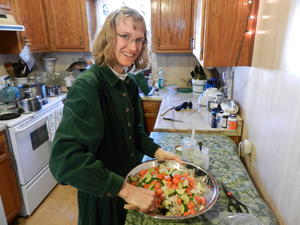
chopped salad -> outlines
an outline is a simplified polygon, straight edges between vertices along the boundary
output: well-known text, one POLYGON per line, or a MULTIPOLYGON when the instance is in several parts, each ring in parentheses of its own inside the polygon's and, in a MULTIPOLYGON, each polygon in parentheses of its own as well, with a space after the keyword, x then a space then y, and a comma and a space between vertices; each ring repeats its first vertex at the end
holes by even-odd
POLYGON ((170 216, 184 216, 193 215, 204 207, 208 200, 204 197, 204 193, 210 188, 205 182, 207 176, 203 176, 195 177, 195 170, 184 168, 185 169, 169 168, 167 165, 161 164, 159 166, 141 170, 136 174, 129 176, 128 182, 133 185, 155 191, 158 211, 159 215, 170 216))

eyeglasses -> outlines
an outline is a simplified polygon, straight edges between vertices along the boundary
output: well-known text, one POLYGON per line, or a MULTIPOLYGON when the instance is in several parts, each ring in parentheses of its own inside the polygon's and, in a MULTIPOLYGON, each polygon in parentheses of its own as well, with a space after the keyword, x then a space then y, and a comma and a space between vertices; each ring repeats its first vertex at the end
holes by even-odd
POLYGON ((135 44, 137 44, 139 46, 143 46, 146 42, 147 41, 143 38, 139 38, 135 39, 130 37, 130 35, 126 34, 117 34, 122 40, 128 44, 131 44, 134 40, 135 44))

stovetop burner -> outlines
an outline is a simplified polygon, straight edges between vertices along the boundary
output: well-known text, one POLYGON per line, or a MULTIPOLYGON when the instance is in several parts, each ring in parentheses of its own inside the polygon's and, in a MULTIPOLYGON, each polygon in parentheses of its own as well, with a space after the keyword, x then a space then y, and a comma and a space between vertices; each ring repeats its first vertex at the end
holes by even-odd
POLYGON ((0 116, 0 120, 8 120, 17 118, 22 114, 18 113, 4 113, 6 114, 1 114, 0 116))

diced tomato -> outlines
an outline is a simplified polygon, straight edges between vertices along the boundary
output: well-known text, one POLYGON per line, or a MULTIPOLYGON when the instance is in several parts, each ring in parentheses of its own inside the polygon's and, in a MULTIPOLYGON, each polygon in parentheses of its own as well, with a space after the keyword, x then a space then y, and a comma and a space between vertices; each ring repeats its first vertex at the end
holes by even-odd
POLYGON ((152 171, 151 174, 153 175, 158 174, 158 171, 152 171))
POLYGON ((143 187, 147 189, 149 188, 149 184, 144 184, 144 186, 143 187))
POLYGON ((155 185, 155 189, 160 188, 161 184, 160 186, 160 183, 156 183, 155 185))
POLYGON ((196 212, 197 211, 193 208, 189 210, 191 215, 195 214, 196 212))
POLYGON ((196 195, 195 197, 194 197, 197 203, 201 204, 201 198, 200 197, 196 195))
POLYGON ((184 211, 183 216, 187 216, 191 213, 188 212, 185 212, 184 211))
POLYGON ((171 177, 167 175, 168 176, 164 176, 164 180, 169 181, 173 180, 172 179, 171 177))
POLYGON ((178 204, 182 204, 182 200, 178 195, 177 197, 177 202, 178 204))
POLYGON ((189 194, 191 192, 191 188, 189 187, 185 189, 187 191, 185 192, 189 194))
POLYGON ((166 183, 167 187, 171 188, 172 184, 172 181, 167 181, 167 185, 166 183))
POLYGON ((155 170, 158 171, 159 171, 159 168, 158 167, 154 167, 155 170))
POLYGON ((164 176, 161 174, 157 174, 157 178, 161 180, 162 180, 164 176))
POLYGON ((131 184, 135 186, 137 186, 137 182, 132 181, 131 184))
POLYGON ((175 190, 179 187, 175 184, 174 184, 170 187, 175 190))
POLYGON ((200 197, 201 204, 205 205, 207 201, 205 197, 200 197))
POLYGON ((177 185, 179 185, 177 184, 181 181, 177 178, 173 178, 172 182, 177 185))
POLYGON ((142 176, 146 174, 148 170, 146 169, 139 171, 139 175, 142 176))
POLYGON ((194 208, 195 206, 194 202, 192 201, 188 203, 187 207, 190 209, 194 208))
POLYGON ((155 191, 155 194, 158 196, 162 194, 162 190, 159 188, 158 187, 155 191))

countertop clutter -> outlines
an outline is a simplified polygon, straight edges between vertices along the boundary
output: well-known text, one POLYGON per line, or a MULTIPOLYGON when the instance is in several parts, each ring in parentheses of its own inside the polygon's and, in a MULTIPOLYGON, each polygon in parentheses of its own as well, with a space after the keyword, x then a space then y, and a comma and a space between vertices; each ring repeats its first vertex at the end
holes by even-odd
POLYGON ((237 129, 233 130, 226 129, 221 127, 219 123, 216 129, 211 127, 211 112, 208 111, 206 107, 198 104, 199 95, 191 93, 182 93, 176 92, 170 95, 166 88, 160 89, 157 95, 147 96, 141 95, 142 101, 161 101, 160 107, 157 116, 153 131, 160 132, 187 132, 191 133, 193 128, 198 133, 207 133, 222 134, 230 137, 238 143, 242 134, 243 119, 237 114, 237 129), (192 104, 185 109, 178 111, 175 110, 176 107, 180 105, 185 102, 192 104))
MULTIPOLYGON (((245 168, 241 162, 236 152, 236 147, 230 139, 223 135, 201 134, 195 134, 195 139, 202 142, 205 147, 209 148, 210 154, 210 162, 208 172, 214 176, 219 184, 220 190, 219 198, 212 208, 200 216, 185 220, 177 220, 175 224, 192 224, 196 225, 215 224, 253 224, 274 225, 278 224, 274 216, 271 211, 257 192, 245 168), (224 183, 228 189, 232 192, 235 197, 245 204, 249 211, 249 214, 245 213, 236 213, 228 211, 228 199, 221 187, 221 183, 224 183), (253 221, 258 221, 261 223, 253 223, 253 221), (239 220, 239 223, 233 223, 239 220)), ((175 153, 175 146, 185 137, 191 136, 190 134, 184 133, 152 132, 151 137, 166 150, 175 153)), ((129 209, 125 225, 145 224, 158 225, 169 225, 174 224, 174 221, 157 219, 129 209)))

